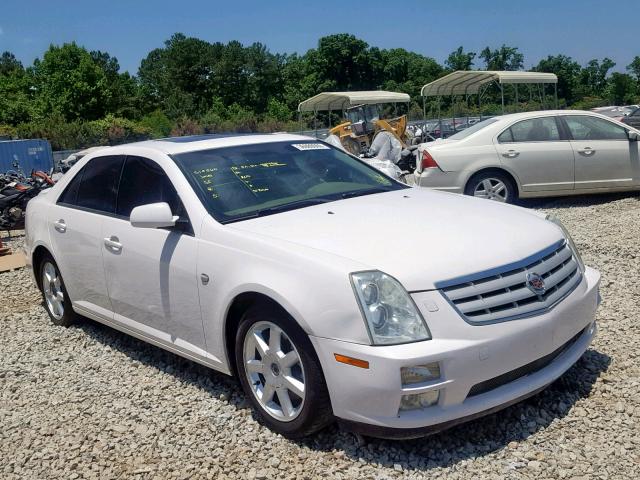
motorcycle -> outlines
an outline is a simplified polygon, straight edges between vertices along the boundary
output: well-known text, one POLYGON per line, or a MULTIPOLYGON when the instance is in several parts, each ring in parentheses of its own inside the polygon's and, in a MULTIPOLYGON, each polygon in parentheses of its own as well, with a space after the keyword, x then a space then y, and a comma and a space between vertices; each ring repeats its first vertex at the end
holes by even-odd
POLYGON ((43 190, 50 187, 55 183, 46 173, 39 171, 33 171, 28 179, 21 180, 20 175, 8 174, 0 176, 0 230, 12 230, 24 228, 24 219, 27 203, 36 196, 43 190))

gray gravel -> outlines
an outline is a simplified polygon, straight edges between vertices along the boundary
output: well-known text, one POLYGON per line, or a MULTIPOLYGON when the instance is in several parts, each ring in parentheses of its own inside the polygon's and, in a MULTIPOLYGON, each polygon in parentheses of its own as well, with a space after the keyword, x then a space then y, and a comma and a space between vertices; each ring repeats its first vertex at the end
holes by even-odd
POLYGON ((26 270, 0 274, 0 477, 5 478, 300 478, 436 478, 467 479, 520 478, 638 478, 640 470, 640 364, 638 353, 640 342, 640 202, 636 194, 525 202, 527 208, 538 208, 559 216, 571 231, 587 263, 601 270, 603 302, 598 312, 599 334, 593 346, 572 369, 543 393, 498 413, 425 439, 400 442, 362 439, 333 427, 303 442, 292 442, 257 424, 236 381, 90 321, 67 329, 51 325, 26 270))

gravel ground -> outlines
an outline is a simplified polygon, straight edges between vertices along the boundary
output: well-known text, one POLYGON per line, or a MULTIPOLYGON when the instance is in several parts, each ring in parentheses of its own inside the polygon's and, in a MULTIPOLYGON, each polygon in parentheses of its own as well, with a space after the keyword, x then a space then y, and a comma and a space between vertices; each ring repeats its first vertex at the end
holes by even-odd
MULTIPOLYGON (((638 478, 640 469, 640 363, 637 351, 640 344, 640 251, 640 198, 634 194, 526 202, 525 207, 541 209, 559 216, 572 233, 587 263, 601 270, 603 302, 598 312, 599 334, 592 347, 573 368, 541 394, 501 412, 422 440, 396 442, 358 438, 332 427, 304 441, 294 443, 257 424, 236 381, 88 320, 69 329, 51 325, 26 270, 0 274, 0 477, 4 478, 320 478, 434 478, 469 479, 518 478, 638 478)), ((23 240, 18 236, 9 245, 17 246, 23 240)))

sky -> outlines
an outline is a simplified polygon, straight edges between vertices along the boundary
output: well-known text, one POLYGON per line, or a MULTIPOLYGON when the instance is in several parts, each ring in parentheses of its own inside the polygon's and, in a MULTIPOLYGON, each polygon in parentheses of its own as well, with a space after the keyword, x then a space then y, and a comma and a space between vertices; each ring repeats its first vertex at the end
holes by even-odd
MULTIPOLYGON (((27 66, 51 45, 74 41, 90 50, 103 50, 118 58, 121 68, 135 74, 142 58, 177 31, 212 42, 238 40, 245 44, 261 41, 274 53, 301 53, 316 46, 320 36, 348 32, 380 48, 405 48, 434 58, 442 63, 451 51, 462 45, 467 50, 478 52, 485 47, 498 48, 502 43, 518 47, 525 57, 525 69, 529 68, 548 55, 562 53, 570 56, 582 64, 593 58, 609 57, 617 63, 615 70, 623 72, 635 55, 640 55, 640 0, 564 0, 508 1, 406 0, 399 2, 368 0, 362 2, 323 0, 279 0, 245 1, 159 0, 149 1, 127 0, 0 0, 0 52, 10 50, 27 66)), ((482 61, 476 61, 475 68, 483 67, 482 61)))

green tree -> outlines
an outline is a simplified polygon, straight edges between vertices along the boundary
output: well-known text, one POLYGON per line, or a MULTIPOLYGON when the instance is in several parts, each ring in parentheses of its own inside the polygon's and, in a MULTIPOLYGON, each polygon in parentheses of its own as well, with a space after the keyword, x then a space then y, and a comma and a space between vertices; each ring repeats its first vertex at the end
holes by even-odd
POLYGON ((627 74, 617 72, 613 72, 609 79, 608 96, 612 104, 617 105, 622 105, 634 103, 637 90, 637 85, 633 78, 627 74))
POLYGON ((633 75, 636 81, 640 84, 640 56, 635 56, 631 63, 626 67, 627 71, 632 75, 633 75))
POLYGON ((484 60, 485 64, 486 70, 503 71, 509 71, 522 70, 524 63, 524 55, 518 51, 518 47, 511 47, 503 44, 499 49, 492 50, 488 47, 486 47, 480 52, 479 57, 484 60))
POLYGON ((28 121, 32 117, 33 111, 33 101, 31 97, 30 82, 29 76, 21 64, 11 52, 3 52, 0 58, 0 124, 16 125, 19 123, 28 121))
POLYGON ((55 114, 59 114, 68 120, 80 119, 87 120, 96 120, 104 117, 110 110, 111 95, 108 78, 102 67, 87 50, 73 43, 68 43, 59 47, 52 44, 41 59, 36 59, 32 70, 34 81, 36 108, 40 117, 55 114))
POLYGON ((202 40, 177 33, 165 42, 164 48, 152 50, 141 63, 138 73, 143 99, 147 105, 160 106, 174 118, 184 115, 195 115, 206 110, 214 93, 213 83, 214 67, 221 45, 214 45, 202 40))
POLYGON ((558 97, 564 100, 569 104, 575 101, 578 95, 577 91, 580 78, 581 66, 570 57, 560 54, 553 56, 549 55, 546 59, 542 59, 534 69, 535 71, 553 73, 558 77, 557 90, 558 88, 558 97))
POLYGON ((450 53, 448 57, 445 61, 445 65, 448 69, 453 71, 464 70, 471 70, 474 63, 473 61, 477 54, 473 52, 464 52, 463 47, 461 46, 454 51, 450 53))
POLYGON ((582 89, 581 94, 602 97, 605 93, 605 89, 607 85, 607 73, 615 66, 615 62, 608 58, 604 58, 601 62, 597 59, 593 59, 588 62, 586 67, 582 69, 580 76, 580 82, 582 89))

